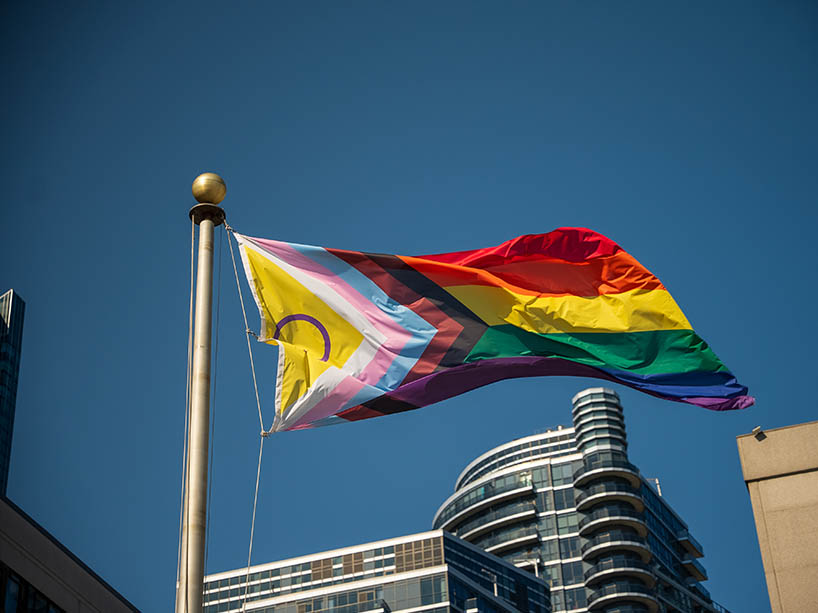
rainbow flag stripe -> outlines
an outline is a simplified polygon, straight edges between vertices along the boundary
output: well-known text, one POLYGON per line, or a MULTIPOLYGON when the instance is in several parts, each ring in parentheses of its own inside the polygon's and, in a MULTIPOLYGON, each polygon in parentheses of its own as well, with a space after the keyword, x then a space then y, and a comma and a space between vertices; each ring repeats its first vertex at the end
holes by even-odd
POLYGON ((247 278, 261 315, 261 341, 280 345, 276 389, 274 430, 294 430, 368 418, 419 408, 503 379, 548 375, 585 376, 611 380, 658 397, 716 410, 741 409, 755 402, 692 327, 660 280, 611 240, 586 228, 561 228, 545 234, 520 236, 493 248, 414 257, 356 252, 287 243, 236 234, 247 278))

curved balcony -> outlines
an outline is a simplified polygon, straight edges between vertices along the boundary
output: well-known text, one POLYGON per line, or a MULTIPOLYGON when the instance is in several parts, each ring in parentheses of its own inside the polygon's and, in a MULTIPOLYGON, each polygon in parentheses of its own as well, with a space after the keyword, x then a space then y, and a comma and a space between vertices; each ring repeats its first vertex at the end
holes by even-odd
POLYGON ((620 422, 620 427, 624 427, 624 419, 622 409, 618 407, 608 406, 602 406, 593 403, 582 407, 577 411, 572 412, 573 425, 576 431, 584 429, 588 429, 588 424, 596 420, 608 420, 620 422))
POLYGON ((691 535, 687 529, 684 529, 677 533, 677 538, 679 542, 691 556, 699 558, 704 556, 703 549, 700 543, 691 535))
POLYGON ((644 503, 639 492, 634 487, 620 483, 610 482, 604 482, 587 488, 577 496, 575 502, 577 511, 581 511, 601 502, 616 501, 621 501, 629 503, 639 512, 644 511, 644 503))
POLYGON ((573 474, 574 487, 581 487, 582 485, 600 477, 618 477, 627 480, 634 488, 638 488, 641 484, 641 479, 640 474, 636 466, 625 460, 613 459, 596 462, 590 466, 583 466, 573 474))
POLYGON ((618 526, 626 526, 636 531, 643 538, 647 536, 648 528, 641 514, 631 508, 623 506, 616 506, 614 507, 605 507, 592 511, 580 520, 578 524, 580 536, 587 536, 600 529, 605 528, 610 528, 618 526))
POLYGON ((477 517, 457 527, 457 535, 465 540, 468 540, 495 529, 526 519, 533 519, 536 515, 536 508, 532 501, 526 501, 509 505, 477 517))
POLYGON ((606 610, 611 613, 649 613, 649 608, 644 605, 640 604, 625 603, 623 604, 619 604, 612 609, 606 610))
POLYGON ((572 399, 572 413, 575 414, 591 405, 603 406, 608 407, 613 406, 621 410, 621 402, 615 391, 611 390, 606 390, 601 388, 592 392, 575 396, 572 399))
POLYGON ((585 425, 577 429, 576 434, 576 441, 578 446, 582 444, 585 440, 599 436, 615 436, 626 440, 626 434, 624 424, 614 422, 616 421, 605 419, 589 420, 585 425))
POLYGON ((705 568, 694 557, 689 554, 685 554, 682 560, 683 568, 697 581, 705 581, 708 577, 705 568))
POLYGON ((637 582, 625 581, 618 581, 603 586, 591 592, 588 598, 588 607, 590 611, 596 611, 615 604, 619 602, 643 605, 649 613, 658 612, 659 604, 649 588, 637 582))
POLYGON ((598 450, 613 449, 624 452, 627 447, 627 439, 624 430, 620 431, 613 428, 600 428, 596 429, 590 429, 577 437, 577 449, 584 454, 591 453, 598 450))
POLYGON ((584 573, 586 583, 590 585, 604 581, 608 582, 627 577, 636 577, 645 582, 649 587, 653 587, 657 581, 656 577, 653 573, 649 564, 637 560, 629 559, 623 556, 615 556, 613 557, 601 560, 595 564, 588 570, 584 573))
POLYGON ((533 496, 535 488, 531 485, 522 485, 517 483, 503 487, 494 487, 490 485, 483 486, 485 490, 484 498, 458 508, 459 498, 442 507, 434 521, 434 528, 451 531, 452 527, 467 518, 499 502, 525 496, 533 496), (450 515, 448 510, 454 506, 454 513, 450 515))
POLYGON ((641 560, 646 563, 650 561, 652 554, 645 539, 633 533, 619 530, 614 530, 595 536, 582 546, 581 550, 582 556, 585 561, 589 561, 604 553, 613 553, 619 551, 630 551, 639 555, 641 560))
POLYGON ((482 541, 478 545, 487 552, 499 555, 503 552, 520 547, 526 544, 539 542, 539 534, 534 526, 523 528, 482 541))

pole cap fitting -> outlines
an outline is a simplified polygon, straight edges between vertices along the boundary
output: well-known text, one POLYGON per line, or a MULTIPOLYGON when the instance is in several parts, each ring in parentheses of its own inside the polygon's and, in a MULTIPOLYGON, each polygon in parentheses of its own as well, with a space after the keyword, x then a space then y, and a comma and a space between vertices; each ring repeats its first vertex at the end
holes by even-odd
POLYGON ((207 172, 199 175, 192 184, 192 193, 199 204, 190 209, 189 216, 197 226, 204 220, 210 220, 217 226, 222 224, 225 219, 225 212, 218 204, 223 200, 226 194, 226 185, 222 177, 215 173, 207 172))
POLYGON ((219 204, 224 198, 226 194, 226 185, 222 177, 215 173, 210 172, 206 172, 199 175, 194 181, 192 185, 192 192, 195 199, 200 203, 219 204))

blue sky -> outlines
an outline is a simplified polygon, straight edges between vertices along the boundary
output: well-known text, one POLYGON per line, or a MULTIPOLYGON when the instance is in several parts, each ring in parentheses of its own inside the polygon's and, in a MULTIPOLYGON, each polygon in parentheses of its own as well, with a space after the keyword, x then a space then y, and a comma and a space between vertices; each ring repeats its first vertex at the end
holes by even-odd
MULTIPOLYGON (((704 546, 711 594, 734 612, 769 611, 753 519, 736 452, 736 434, 817 419, 815 403, 806 392, 816 370, 816 207, 818 143, 818 12, 813 2, 740 2, 729 3, 568 2, 58 3, 3 3, 0 20, 3 78, 0 289, 14 287, 28 303, 8 495, 145 612, 167 610, 174 598, 185 383, 191 182, 200 171, 217 170, 229 184, 224 205, 231 225, 245 234, 358 250, 414 254, 483 247, 517 236, 570 225, 590 227, 613 238, 662 279, 697 330, 759 400, 747 411, 719 414, 622 390, 632 458, 647 476, 660 478, 663 492, 704 546)), ((275 435, 265 445, 253 561, 262 562, 427 529, 461 469, 484 449, 570 420, 570 397, 593 380, 553 378, 503 382, 419 411, 339 427, 275 435)), ((259 429, 230 259, 223 250, 211 514, 207 570, 217 572, 246 564, 259 429)), ((266 419, 271 417, 273 350, 258 345, 256 355, 266 419)))

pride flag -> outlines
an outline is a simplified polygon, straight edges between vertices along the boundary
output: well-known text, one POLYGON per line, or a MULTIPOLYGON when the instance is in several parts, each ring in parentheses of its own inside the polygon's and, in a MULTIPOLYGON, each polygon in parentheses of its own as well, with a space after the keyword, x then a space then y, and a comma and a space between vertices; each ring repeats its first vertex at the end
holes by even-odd
POLYGON ((294 430, 368 418, 419 408, 502 379, 547 375, 591 376, 627 385, 652 395, 716 410, 746 408, 754 400, 693 329, 661 281, 610 239, 585 228, 561 228, 545 234, 521 236, 492 248, 414 257, 345 251, 236 235, 247 279, 261 314, 261 341, 280 345, 276 386, 274 431, 294 430))

